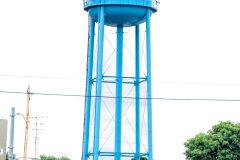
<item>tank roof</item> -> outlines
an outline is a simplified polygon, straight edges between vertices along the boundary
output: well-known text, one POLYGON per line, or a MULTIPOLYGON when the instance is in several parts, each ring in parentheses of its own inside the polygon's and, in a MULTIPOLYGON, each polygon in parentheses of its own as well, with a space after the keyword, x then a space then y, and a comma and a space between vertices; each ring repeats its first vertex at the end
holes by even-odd
POLYGON ((149 8, 151 8, 152 11, 155 12, 157 11, 157 7, 159 2, 156 0, 84 0, 83 6, 84 4, 84 10, 88 11, 88 9, 95 6, 108 5, 116 5, 123 6, 121 5, 126 6, 126 5, 129 6, 139 6, 149 8))

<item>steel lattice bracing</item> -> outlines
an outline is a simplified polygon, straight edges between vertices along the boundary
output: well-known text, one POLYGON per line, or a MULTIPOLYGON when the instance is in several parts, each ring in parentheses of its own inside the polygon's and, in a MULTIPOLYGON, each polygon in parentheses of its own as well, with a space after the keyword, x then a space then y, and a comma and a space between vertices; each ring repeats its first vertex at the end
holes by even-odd
POLYGON ((152 3, 156 1, 142 0, 147 2, 136 6, 137 1, 131 5, 131 0, 130 3, 118 6, 116 0, 114 5, 104 3, 96 1, 85 3, 85 8, 89 13, 89 27, 88 50, 86 96, 84 125, 83 148, 82 160, 92 159, 93 160, 105 159, 109 160, 132 159, 138 160, 142 157, 146 157, 150 160, 152 160, 152 128, 151 75, 151 53, 150 22, 151 14, 157 10, 152 3), (125 97, 135 97, 131 99, 123 98, 125 97))

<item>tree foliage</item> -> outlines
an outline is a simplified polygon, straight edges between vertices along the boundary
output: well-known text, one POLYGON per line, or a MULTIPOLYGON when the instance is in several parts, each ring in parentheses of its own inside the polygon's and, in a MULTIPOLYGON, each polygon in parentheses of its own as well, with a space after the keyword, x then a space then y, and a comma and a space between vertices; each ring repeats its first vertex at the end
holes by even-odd
MULTIPOLYGON (((9 160, 9 153, 7 151, 6 156, 6 160, 9 160)), ((15 160, 16 158, 16 154, 13 154, 13 159, 15 160)))
POLYGON ((64 156, 58 158, 54 156, 50 156, 42 155, 40 156, 40 160, 70 160, 68 157, 64 156))
POLYGON ((184 144, 186 148, 185 154, 187 160, 240 160, 240 123, 235 123, 228 121, 226 122, 221 122, 218 124, 213 126, 212 129, 207 132, 207 134, 201 133, 190 139, 184 144))
MULTIPOLYGON (((140 157, 140 160, 149 160, 145 157, 140 157)), ((134 158, 130 160, 136 160, 134 158)))

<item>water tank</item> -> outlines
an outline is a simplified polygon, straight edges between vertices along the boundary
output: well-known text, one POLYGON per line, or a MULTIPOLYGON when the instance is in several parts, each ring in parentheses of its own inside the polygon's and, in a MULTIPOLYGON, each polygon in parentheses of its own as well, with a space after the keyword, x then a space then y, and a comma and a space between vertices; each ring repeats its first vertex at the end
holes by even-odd
POLYGON ((144 22, 145 22, 145 16, 148 8, 150 8, 154 14, 157 10, 158 1, 154 0, 84 0, 84 10, 88 11, 89 15, 97 22, 98 22, 99 13, 100 6, 104 5, 105 9, 105 25, 112 26, 122 25, 122 26, 126 27, 131 26, 135 26, 144 22))

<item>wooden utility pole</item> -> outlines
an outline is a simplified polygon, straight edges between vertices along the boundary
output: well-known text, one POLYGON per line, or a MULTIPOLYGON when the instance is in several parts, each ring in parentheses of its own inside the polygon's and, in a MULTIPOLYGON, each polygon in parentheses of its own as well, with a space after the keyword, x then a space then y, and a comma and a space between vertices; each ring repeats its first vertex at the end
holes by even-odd
POLYGON ((28 150, 28 138, 29 122, 29 106, 31 93, 30 92, 30 86, 28 86, 27 93, 27 102, 26 109, 25 124, 25 133, 24 148, 24 157, 23 155, 24 160, 27 160, 28 150))

